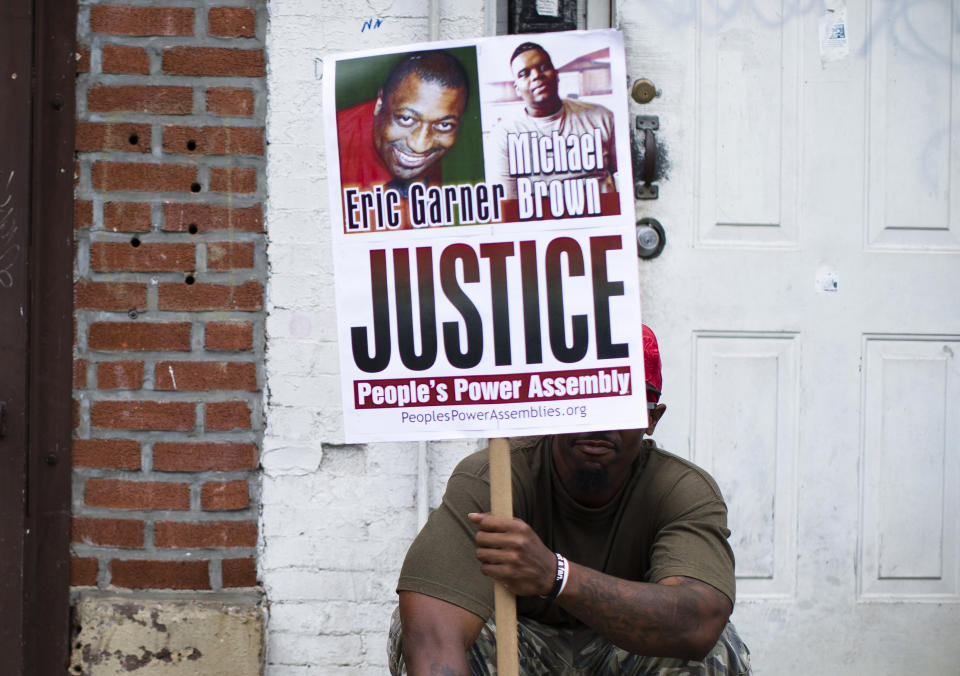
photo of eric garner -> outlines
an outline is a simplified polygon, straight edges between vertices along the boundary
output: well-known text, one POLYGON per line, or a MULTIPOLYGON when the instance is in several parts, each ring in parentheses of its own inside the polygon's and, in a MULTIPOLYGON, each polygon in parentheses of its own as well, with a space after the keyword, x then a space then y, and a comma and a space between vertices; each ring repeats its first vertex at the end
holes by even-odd
POLYGON ((465 47, 371 56, 341 61, 337 66, 337 139, 345 232, 371 232, 499 220, 499 198, 483 181, 483 166, 474 159, 482 153, 475 48, 465 47))

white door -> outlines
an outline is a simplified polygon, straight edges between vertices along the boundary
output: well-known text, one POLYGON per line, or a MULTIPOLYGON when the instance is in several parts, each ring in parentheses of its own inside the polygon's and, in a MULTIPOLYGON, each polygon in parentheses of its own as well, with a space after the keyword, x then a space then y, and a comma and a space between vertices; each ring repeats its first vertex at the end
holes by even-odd
POLYGON ((631 114, 658 115, 667 168, 657 201, 638 201, 638 215, 659 219, 666 232, 666 248, 658 258, 639 262, 645 319, 659 334, 664 364, 664 399, 669 408, 656 437, 661 444, 711 470, 727 497, 737 563, 739 597, 733 619, 750 647, 758 674, 960 674, 960 564, 960 97, 960 2, 871 0, 629 1, 620 3, 618 22, 625 35, 630 79, 650 78, 662 94, 646 105, 631 103, 631 114), (849 55, 836 61, 822 61, 819 29, 828 5, 835 49, 848 39, 849 55))

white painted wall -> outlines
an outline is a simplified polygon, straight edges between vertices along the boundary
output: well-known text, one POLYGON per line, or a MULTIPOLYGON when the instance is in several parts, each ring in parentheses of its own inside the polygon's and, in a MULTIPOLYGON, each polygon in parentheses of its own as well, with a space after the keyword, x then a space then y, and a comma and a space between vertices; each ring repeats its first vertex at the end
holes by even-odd
MULTIPOLYGON (((431 37, 430 0, 377 0, 359 1, 274 0, 269 3, 268 52, 268 199, 267 214, 269 271, 267 337, 267 427, 264 439, 260 571, 270 605, 266 672, 272 676, 311 674, 383 674, 386 666, 386 631, 395 600, 394 587, 405 551, 417 530, 417 444, 343 445, 327 195, 321 69, 317 62, 328 54, 426 41, 431 37)), ((484 11, 482 0, 438 3, 432 30, 440 40, 483 35, 484 11)), ((457 460, 478 447, 478 442, 428 444, 429 505, 437 505, 446 479, 457 460)))

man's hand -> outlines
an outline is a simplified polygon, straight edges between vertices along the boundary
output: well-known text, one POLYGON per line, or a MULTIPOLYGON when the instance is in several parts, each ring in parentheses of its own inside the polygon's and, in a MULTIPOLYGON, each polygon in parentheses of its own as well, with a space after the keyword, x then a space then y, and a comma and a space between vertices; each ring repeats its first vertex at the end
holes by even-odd
POLYGON ((556 557, 543 543, 530 526, 521 519, 494 516, 488 513, 470 513, 469 517, 479 528, 476 537, 476 555, 481 564, 482 572, 503 585, 507 590, 518 596, 547 595, 552 591, 556 575, 556 557))

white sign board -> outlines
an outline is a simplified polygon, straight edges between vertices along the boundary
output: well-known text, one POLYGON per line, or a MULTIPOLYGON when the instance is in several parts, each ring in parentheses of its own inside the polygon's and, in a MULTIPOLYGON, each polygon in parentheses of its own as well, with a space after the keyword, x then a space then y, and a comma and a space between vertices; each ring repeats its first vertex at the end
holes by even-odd
POLYGON ((530 36, 510 36, 414 45, 327 58, 323 66, 338 330, 346 439, 351 442, 509 436, 646 426, 646 412, 623 39, 616 30, 536 34, 536 46, 525 44, 530 36))

